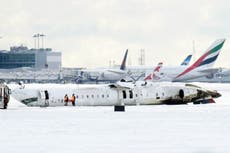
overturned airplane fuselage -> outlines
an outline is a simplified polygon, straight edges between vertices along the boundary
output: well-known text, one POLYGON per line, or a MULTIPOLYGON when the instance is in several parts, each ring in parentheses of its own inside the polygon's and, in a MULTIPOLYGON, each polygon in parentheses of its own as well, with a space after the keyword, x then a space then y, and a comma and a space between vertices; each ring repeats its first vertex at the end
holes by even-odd
POLYGON ((213 98, 217 98, 222 95, 216 91, 208 90, 194 85, 181 83, 161 82, 158 83, 150 82, 139 81, 135 83, 129 82, 118 82, 113 84, 95 85, 88 85, 66 84, 28 84, 21 88, 15 88, 12 92, 12 96, 19 101, 29 106, 63 106, 67 105, 88 106, 98 106, 121 105, 143 105, 166 104, 184 104, 192 102, 196 104, 197 103, 210 103, 214 102, 213 98))

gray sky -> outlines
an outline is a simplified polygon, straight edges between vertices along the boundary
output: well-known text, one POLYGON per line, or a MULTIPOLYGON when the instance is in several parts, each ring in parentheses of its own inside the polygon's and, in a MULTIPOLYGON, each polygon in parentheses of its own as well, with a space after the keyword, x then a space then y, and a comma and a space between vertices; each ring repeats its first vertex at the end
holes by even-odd
POLYGON ((24 44, 31 48, 35 45, 32 35, 36 33, 42 33, 46 35, 45 40, 45 46, 62 52, 63 56, 63 66, 68 67, 92 67, 107 66, 110 60, 115 60, 119 65, 126 48, 129 48, 129 61, 134 65, 138 64, 137 59, 140 53, 141 48, 145 49, 146 59, 146 65, 156 65, 160 60, 166 65, 178 65, 188 54, 192 53, 192 41, 195 40, 196 56, 198 56, 205 51, 214 40, 218 38, 226 38, 227 40, 215 66, 230 67, 229 57, 230 44, 227 42, 230 37, 230 21, 229 17, 230 11, 230 1, 222 0, 195 0, 191 1, 179 0, 91 0, 6 0, 0 4, 0 35, 3 39, 0 39, 0 48, 9 50, 9 46, 24 44))

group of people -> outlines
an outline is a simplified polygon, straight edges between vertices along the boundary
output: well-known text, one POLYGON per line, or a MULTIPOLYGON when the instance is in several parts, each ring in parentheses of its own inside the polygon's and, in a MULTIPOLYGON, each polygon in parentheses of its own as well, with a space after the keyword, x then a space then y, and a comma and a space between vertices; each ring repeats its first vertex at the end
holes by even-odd
POLYGON ((67 94, 64 96, 65 107, 66 106, 68 105, 68 102, 71 102, 73 106, 75 106, 75 102, 76 98, 74 94, 73 93, 70 99, 67 94))

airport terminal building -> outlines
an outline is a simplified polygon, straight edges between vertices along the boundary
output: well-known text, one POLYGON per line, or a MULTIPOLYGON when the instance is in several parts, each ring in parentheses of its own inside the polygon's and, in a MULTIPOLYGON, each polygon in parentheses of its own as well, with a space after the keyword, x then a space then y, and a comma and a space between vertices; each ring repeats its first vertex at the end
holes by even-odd
POLYGON ((21 46, 16 46, 10 47, 10 51, 2 50, 0 52, 0 69, 11 69, 24 67, 28 67, 38 69, 42 69, 47 68, 55 70, 60 70, 62 66, 62 56, 61 52, 55 52, 50 48, 30 49, 29 49, 25 46, 21 46))
POLYGON ((4 81, 7 82, 17 82, 21 81, 29 83, 32 82, 37 82, 41 83, 46 82, 52 83, 69 82, 74 82, 78 74, 79 68, 62 68, 62 53, 60 52, 54 51, 50 48, 29 49, 25 46, 21 45, 22 46, 16 46, 10 47, 10 51, 4 50, 0 50, 0 82, 4 81))

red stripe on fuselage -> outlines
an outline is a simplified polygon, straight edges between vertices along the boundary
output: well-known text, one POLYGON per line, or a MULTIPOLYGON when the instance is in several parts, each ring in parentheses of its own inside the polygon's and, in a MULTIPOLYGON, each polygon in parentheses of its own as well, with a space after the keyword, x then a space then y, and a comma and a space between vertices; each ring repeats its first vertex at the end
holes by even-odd
POLYGON ((187 68, 187 69, 177 76, 175 77, 177 78, 191 71, 200 65, 201 63, 204 59, 209 53, 209 51, 207 52, 197 60, 194 64, 187 68))

